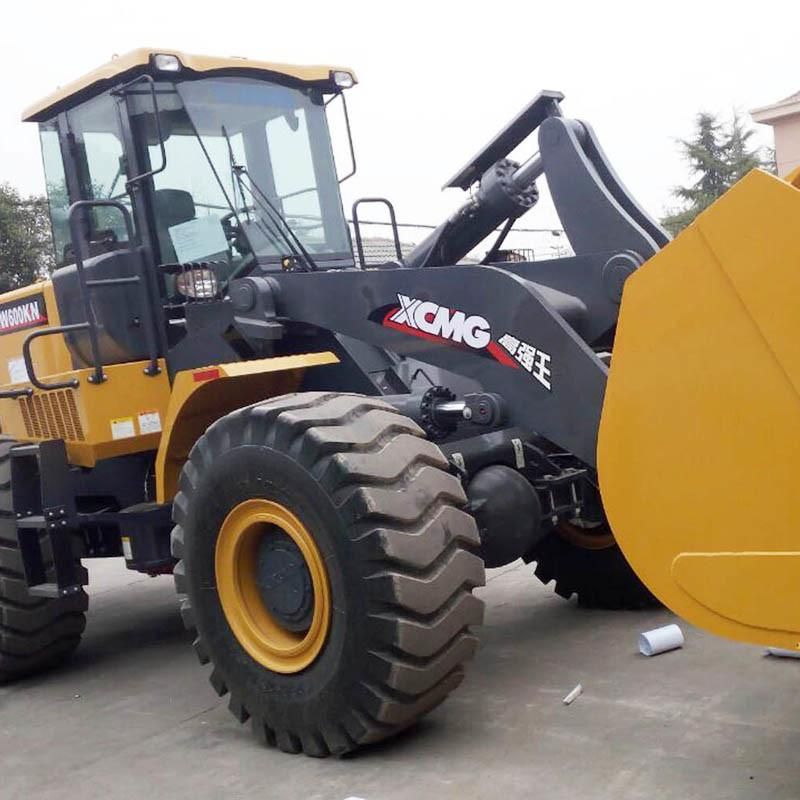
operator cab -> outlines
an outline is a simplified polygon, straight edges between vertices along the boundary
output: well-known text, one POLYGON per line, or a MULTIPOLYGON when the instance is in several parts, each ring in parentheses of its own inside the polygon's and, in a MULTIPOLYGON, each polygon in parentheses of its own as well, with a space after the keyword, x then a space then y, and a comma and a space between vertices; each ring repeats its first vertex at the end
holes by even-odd
MULTIPOLYGON (((187 302, 219 300, 230 278, 277 270, 352 267, 354 263, 348 226, 343 212, 326 113, 328 104, 356 81, 350 71, 331 67, 301 67, 140 50, 118 58, 28 110, 23 117, 39 124, 57 267, 53 280, 62 324, 78 323, 86 318, 81 280, 74 262, 79 261, 90 289, 92 309, 99 332, 100 359, 105 363, 139 360, 149 354, 144 328, 150 325, 161 356, 184 335, 187 302), (150 302, 146 302, 136 276, 141 272, 150 302)), ((77 365, 88 366, 92 359, 85 330, 67 337, 77 365)))

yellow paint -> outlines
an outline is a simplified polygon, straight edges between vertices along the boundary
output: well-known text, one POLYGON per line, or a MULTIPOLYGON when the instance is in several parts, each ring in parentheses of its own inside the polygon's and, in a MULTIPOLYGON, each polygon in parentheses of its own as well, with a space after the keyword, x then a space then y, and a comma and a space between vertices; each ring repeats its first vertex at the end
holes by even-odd
MULTIPOLYGON (((61 87, 25 110, 22 116, 23 121, 41 121, 48 118, 56 107, 69 103, 74 97, 95 88, 99 90, 124 78, 133 78, 138 73, 146 73, 152 54, 165 54, 177 56, 184 68, 193 72, 206 73, 240 71, 263 77, 276 74, 311 83, 329 83, 331 71, 346 71, 355 76, 352 70, 344 67, 317 65, 302 66, 237 58, 226 58, 187 54, 174 49, 140 48, 115 58, 84 76, 61 87)), ((180 78, 181 73, 163 73, 168 77, 180 78)))
POLYGON ((628 280, 625 288, 599 434, 598 461, 602 498, 616 538, 640 578, 669 607, 695 625, 738 640, 794 648, 800 640, 800 505, 796 501, 800 458, 800 190, 789 183, 757 170, 749 174, 628 280))
POLYGON ((216 588, 226 619, 238 641, 253 659, 266 668, 276 672, 287 674, 300 672, 314 662, 323 647, 329 631, 331 610, 330 592, 324 560, 310 532, 289 509, 278 503, 263 499, 250 499, 234 507, 224 521, 220 529, 215 550, 216 588), (256 569, 259 544, 277 528, 290 536, 301 552, 311 577, 314 599, 312 619, 306 632, 292 632, 283 627, 265 607, 257 582, 256 569))
POLYGON ((797 581, 800 574, 800 552, 777 553, 739 552, 735 553, 683 553, 676 558, 672 567, 673 576, 678 585, 697 601, 724 619, 752 627, 787 632, 795 646, 800 647, 800 604, 793 602, 764 603, 765 586, 768 593, 786 600, 797 596, 797 581))
POLYGON ((175 377, 167 411, 162 416, 164 428, 156 460, 156 485, 158 502, 170 501, 176 492, 178 476, 194 443, 213 422, 232 411, 267 398, 295 391, 299 387, 305 368, 336 363, 338 358, 331 352, 320 352, 219 365, 180 372, 175 377), (205 375, 216 375, 206 380, 205 375))
MULTIPOLYGON (((134 424, 134 436, 114 439, 112 422, 127 419, 131 422, 141 408, 159 408, 164 413, 169 403, 170 389, 165 363, 160 361, 161 373, 152 377, 143 373, 148 361, 140 361, 103 367, 108 380, 98 384, 90 383, 91 368, 46 375, 47 382, 61 382, 75 377, 79 383, 78 388, 52 391, 35 390, 32 398, 0 399, 0 421, 4 433, 20 441, 36 441, 55 438, 64 438, 70 463, 89 468, 102 459, 157 449, 161 434, 141 435, 134 424)), ((44 339, 59 339, 63 337, 53 336, 44 339)))
MULTIPOLYGON (((32 344, 31 353, 37 377, 47 383, 57 383, 76 378, 79 384, 77 388, 49 391, 35 390, 30 398, 0 399, 0 427, 3 433, 21 441, 38 441, 54 438, 64 438, 71 463, 88 467, 105 458, 156 449, 160 438, 158 434, 141 436, 137 428, 133 437, 114 439, 111 421, 133 417, 142 409, 161 409, 162 417, 168 405, 170 389, 164 362, 160 362, 162 373, 154 378, 144 374, 145 361, 106 366, 104 370, 108 379, 100 384, 90 383, 91 369, 72 369, 72 359, 62 334, 38 337, 32 344)), ((21 359, 24 340, 31 332, 45 330, 46 326, 36 326, 0 336, 0 389, 18 389, 31 385, 26 382, 10 383, 9 361, 21 359)), ((52 281, 44 281, 0 295, 0 304, 18 302, 39 293, 43 293, 48 319, 47 326, 57 326, 60 322, 52 281)))

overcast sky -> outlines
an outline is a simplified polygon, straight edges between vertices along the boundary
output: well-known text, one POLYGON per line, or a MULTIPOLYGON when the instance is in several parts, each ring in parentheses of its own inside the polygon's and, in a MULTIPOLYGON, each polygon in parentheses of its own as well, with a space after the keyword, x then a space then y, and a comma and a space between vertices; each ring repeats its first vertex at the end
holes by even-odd
MULTIPOLYGON (((346 207, 356 196, 380 194, 394 200, 400 219, 437 223, 462 200, 459 190, 439 191, 443 182, 543 87, 565 92, 564 113, 590 121, 623 181, 650 213, 659 216, 670 203, 670 188, 686 177, 674 140, 691 133, 693 117, 702 109, 728 114, 776 101, 800 89, 798 46, 800 2, 635 2, 542 2, 407 0, 402 2, 239 0, 232 2, 157 0, 59 2, 5 3, 0 40, 1 105, 0 110, 0 178, 30 193, 44 190, 35 125, 19 122, 21 109, 58 86, 135 47, 150 46, 275 61, 341 64, 353 67, 361 83, 348 94, 358 159, 358 176, 344 186, 346 207)), ((526 216, 525 224, 557 225, 546 203, 526 216)), ((760 142, 771 144, 771 129, 758 126, 760 142)))

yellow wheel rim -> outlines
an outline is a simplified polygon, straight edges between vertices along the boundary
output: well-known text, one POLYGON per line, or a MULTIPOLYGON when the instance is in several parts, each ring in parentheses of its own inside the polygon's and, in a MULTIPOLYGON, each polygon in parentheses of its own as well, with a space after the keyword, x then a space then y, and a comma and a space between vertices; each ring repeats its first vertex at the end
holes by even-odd
POLYGON ((226 619, 238 641, 250 656, 267 669, 284 674, 297 673, 312 664, 319 654, 326 640, 330 625, 330 591, 324 561, 311 534, 295 515, 281 504, 265 499, 250 499, 239 504, 230 511, 220 528, 215 551, 215 567, 217 590, 226 619), (308 629, 301 632, 288 631, 266 607, 257 580, 257 556, 260 543, 276 529, 290 537, 301 553, 311 578, 313 593, 313 614, 308 629))

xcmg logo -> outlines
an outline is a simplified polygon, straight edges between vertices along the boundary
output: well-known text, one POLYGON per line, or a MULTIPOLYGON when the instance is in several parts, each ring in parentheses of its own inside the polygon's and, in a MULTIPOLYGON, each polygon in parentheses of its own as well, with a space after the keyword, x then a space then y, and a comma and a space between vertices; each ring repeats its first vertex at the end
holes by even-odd
POLYGON ((477 315, 467 315, 464 311, 454 310, 430 301, 426 301, 397 294, 400 305, 394 312, 387 315, 385 323, 392 323, 390 327, 404 327, 436 337, 450 340, 459 344, 465 344, 474 349, 484 349, 491 343, 491 331, 489 323, 484 317, 477 315))
POLYGON ((485 317, 444 306, 435 302, 397 294, 398 303, 379 308, 372 312, 369 318, 385 327, 441 344, 472 349, 478 355, 493 359, 507 367, 514 369, 522 368, 529 373, 546 389, 550 392, 552 374, 551 355, 507 332, 496 342, 492 337, 491 325, 485 317))
POLYGON ((517 368, 518 364, 492 337, 491 325, 485 317, 445 306, 428 299, 423 299, 397 294, 397 303, 381 307, 370 314, 370 319, 384 326, 430 341, 453 346, 468 348, 485 357, 493 358, 507 367, 517 368))

